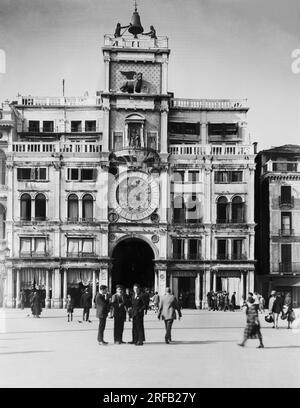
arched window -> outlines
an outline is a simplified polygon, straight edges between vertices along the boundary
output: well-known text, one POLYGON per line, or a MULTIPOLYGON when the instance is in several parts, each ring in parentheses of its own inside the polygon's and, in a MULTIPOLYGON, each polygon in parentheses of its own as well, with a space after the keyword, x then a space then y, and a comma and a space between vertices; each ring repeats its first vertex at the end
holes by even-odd
POLYGON ((187 220, 185 220, 189 223, 198 223, 202 221, 201 212, 201 204, 199 201, 199 200, 195 194, 193 194, 193 195, 189 197, 187 204, 187 214, 186 216, 187 220))
POLYGON ((83 220, 88 221, 92 221, 93 219, 93 199, 92 195, 88 194, 85 194, 82 199, 82 214, 83 220))
POLYGON ((184 223, 185 221, 185 205, 184 200, 182 196, 177 196, 174 198, 174 202, 173 213, 174 223, 184 223))
POLYGON ((5 153, 1 150, 0 151, 0 183, 1 185, 5 185, 5 180, 6 162, 6 157, 5 153))
POLYGON ((6 210, 4 206, 0 204, 0 239, 5 239, 5 224, 6 214, 6 210))
POLYGON ((20 216, 21 220, 25 220, 27 221, 31 220, 31 196, 28 194, 23 194, 21 197, 21 201, 20 216))
POLYGON ((228 209, 229 211, 228 201, 226 197, 222 196, 218 198, 217 203, 217 223, 225 223, 229 222, 229 218, 228 209))
POLYGON ((76 194, 70 194, 68 198, 68 220, 71 221, 78 221, 78 215, 79 217, 78 208, 78 198, 76 194))
POLYGON ((242 198, 239 196, 237 196, 232 199, 232 222, 235 223, 243 223, 244 221, 244 204, 242 198))
POLYGON ((38 220, 45 220, 46 218, 46 199, 44 195, 44 194, 39 193, 35 198, 35 218, 38 220))

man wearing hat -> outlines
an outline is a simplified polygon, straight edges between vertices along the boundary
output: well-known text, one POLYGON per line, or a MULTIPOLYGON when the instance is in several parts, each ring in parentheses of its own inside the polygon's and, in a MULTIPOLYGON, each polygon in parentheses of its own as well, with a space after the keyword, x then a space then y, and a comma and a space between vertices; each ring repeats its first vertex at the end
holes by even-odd
POLYGON ((123 339, 124 321, 125 323, 126 317, 126 299, 124 295, 124 290, 122 285, 117 285, 116 288, 116 292, 112 297, 111 303, 113 308, 114 326, 114 340, 115 344, 124 344, 123 339))
POLYGON ((106 320, 109 312, 109 299, 107 293, 107 286, 103 285, 101 285, 95 299, 96 309, 96 317, 100 319, 99 320, 98 337, 97 337, 99 346, 100 345, 105 345, 109 344, 104 340, 104 332, 106 324, 106 320))
MULTIPOLYGON (((83 321, 85 320, 91 323, 91 321, 89 318, 90 309, 92 306, 92 298, 88 288, 86 288, 82 296, 81 297, 80 303, 83 308, 83 321)), ((80 323, 82 322, 80 321, 79 321, 80 323)))

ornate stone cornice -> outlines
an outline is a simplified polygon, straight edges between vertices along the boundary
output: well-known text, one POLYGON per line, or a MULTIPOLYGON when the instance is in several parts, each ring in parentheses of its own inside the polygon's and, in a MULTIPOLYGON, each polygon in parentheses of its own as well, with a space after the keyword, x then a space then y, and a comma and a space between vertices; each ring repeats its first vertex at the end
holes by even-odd
POLYGON ((300 173, 294 174, 274 174, 270 173, 263 176, 263 178, 272 181, 283 181, 281 180, 290 181, 300 181, 300 173))

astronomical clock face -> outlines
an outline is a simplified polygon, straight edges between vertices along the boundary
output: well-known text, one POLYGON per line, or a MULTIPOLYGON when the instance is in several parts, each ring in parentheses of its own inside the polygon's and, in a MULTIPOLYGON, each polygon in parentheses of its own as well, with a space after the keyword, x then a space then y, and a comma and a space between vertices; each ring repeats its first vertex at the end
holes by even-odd
POLYGON ((111 203, 117 213, 124 218, 128 220, 135 221, 143 219, 152 214, 155 209, 159 206, 159 186, 152 176, 142 172, 129 172, 121 174, 114 184, 111 196, 111 203))

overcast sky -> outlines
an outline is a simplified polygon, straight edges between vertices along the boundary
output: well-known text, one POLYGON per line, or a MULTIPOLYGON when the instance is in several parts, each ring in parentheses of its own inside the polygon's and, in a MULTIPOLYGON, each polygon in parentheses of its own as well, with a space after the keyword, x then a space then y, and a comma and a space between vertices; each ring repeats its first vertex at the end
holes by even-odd
MULTIPOLYGON (((138 0, 138 8, 144 29, 148 30, 151 23, 155 26, 158 35, 168 35, 171 51, 169 69, 169 91, 174 92, 176 97, 197 98, 247 98, 250 108, 248 121, 253 140, 258 141, 260 149, 286 143, 300 144, 300 74, 292 73, 292 51, 300 48, 300 0, 138 0)), ((83 95, 87 90, 91 96, 103 88, 104 75, 101 49, 104 33, 114 33, 116 23, 126 24, 130 21, 133 9, 134 0, 0 0, 0 49, 5 50, 7 63, 6 74, 0 74, 0 99, 14 99, 18 93, 45 96, 62 95, 62 78, 66 79, 66 94, 70 96, 83 95)))

